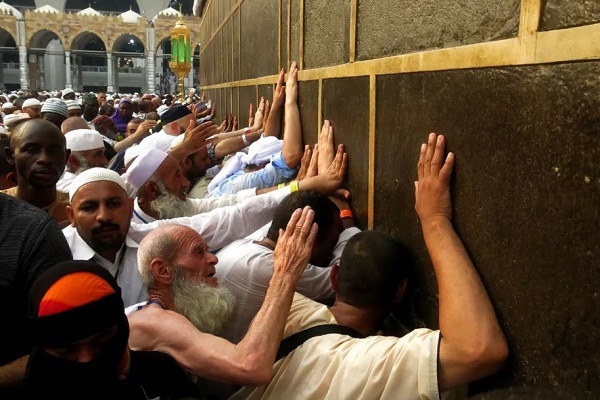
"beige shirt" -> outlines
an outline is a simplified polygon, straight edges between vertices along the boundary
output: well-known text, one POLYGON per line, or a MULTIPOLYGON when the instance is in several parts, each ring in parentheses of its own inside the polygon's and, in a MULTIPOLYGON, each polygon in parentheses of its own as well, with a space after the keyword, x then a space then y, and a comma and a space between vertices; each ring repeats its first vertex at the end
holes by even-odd
MULTIPOLYGON (((47 206, 42 208, 42 209, 50 214, 58 223, 69 220, 66 214, 66 206, 70 204, 69 199, 68 193, 62 192, 58 190, 56 192, 56 197, 54 202, 47 206)), ((5 190, 1 190, 0 192, 13 197, 18 198, 17 193, 18 186, 16 186, 5 190)))
MULTIPOLYGON (((230 399, 299 399, 308 400, 315 399, 390 399, 398 400, 453 399, 466 398, 464 390, 445 392, 440 397, 437 381, 437 363, 440 332, 427 329, 417 329, 402 337, 373 336, 363 339, 356 339, 345 335, 333 334, 311 338, 283 359, 277 362, 273 368, 273 378, 268 385, 257 387, 244 387, 230 399)), ((303 329, 322 324, 337 323, 334 317, 325 306, 296 293, 284 333, 284 337, 303 329)))

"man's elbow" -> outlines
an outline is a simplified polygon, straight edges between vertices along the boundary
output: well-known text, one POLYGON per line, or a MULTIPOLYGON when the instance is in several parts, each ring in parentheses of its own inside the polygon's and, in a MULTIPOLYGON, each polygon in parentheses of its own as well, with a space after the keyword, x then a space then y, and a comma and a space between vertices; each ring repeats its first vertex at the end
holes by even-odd
POLYGON ((294 153, 284 153, 284 159, 286 164, 290 169, 294 169, 299 166, 300 163, 302 158, 303 154, 302 152, 298 153, 296 152, 292 152, 294 153))
POLYGON ((506 362, 509 356, 509 350, 506 340, 502 334, 502 338, 495 338, 490 340, 486 343, 481 343, 470 350, 468 357, 472 366, 476 368, 481 372, 485 371, 485 375, 490 375, 500 370, 506 362))
POLYGON ((269 383, 272 377, 272 364, 266 366, 266 363, 261 363, 256 360, 248 360, 243 367, 243 381, 238 383, 243 385, 252 386, 256 386, 263 385, 269 383))

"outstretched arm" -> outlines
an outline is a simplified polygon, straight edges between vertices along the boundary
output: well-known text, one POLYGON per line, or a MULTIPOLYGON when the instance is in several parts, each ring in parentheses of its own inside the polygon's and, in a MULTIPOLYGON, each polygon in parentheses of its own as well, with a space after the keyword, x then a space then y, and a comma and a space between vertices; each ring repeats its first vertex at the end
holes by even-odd
POLYGON ((298 71, 296 62, 293 62, 289 71, 287 83, 285 89, 286 93, 285 98, 285 108, 284 117, 285 121, 283 143, 283 155, 285 162, 289 168, 294 169, 299 165, 303 154, 303 145, 300 118, 297 101, 298 97, 298 86, 297 77, 298 71))
POLYGON ((495 373, 504 363, 508 355, 506 340, 497 320, 492 304, 475 268, 463 244, 453 228, 451 218, 450 178, 455 159, 453 153, 449 153, 444 160, 445 138, 431 133, 427 144, 422 144, 418 165, 418 180, 415 184, 416 210, 421 222, 424 239, 433 264, 439 287, 439 321, 442 338, 440 343, 438 380, 440 391, 445 391, 495 373))
POLYGON ((314 212, 308 208, 295 210, 285 231, 281 230, 279 239, 274 254, 274 270, 261 308, 254 319, 242 341, 235 345, 222 338, 200 332, 184 317, 174 312, 147 308, 131 315, 130 320, 131 329, 130 344, 133 349, 155 350, 167 353, 191 373, 209 379, 246 385, 257 385, 267 383, 271 378, 273 364, 290 308, 296 284, 307 264, 317 232, 317 225, 313 224, 314 212), (152 312, 150 317, 141 314, 152 312))

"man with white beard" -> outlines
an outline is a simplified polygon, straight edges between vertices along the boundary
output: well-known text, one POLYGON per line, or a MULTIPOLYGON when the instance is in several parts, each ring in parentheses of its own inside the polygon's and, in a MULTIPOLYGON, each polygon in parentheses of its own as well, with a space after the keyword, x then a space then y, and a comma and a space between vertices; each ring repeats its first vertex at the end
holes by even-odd
POLYGON ((218 259, 207 251, 206 243, 198 233, 184 226, 164 226, 151 232, 140 244, 138 252, 138 264, 143 281, 148 288, 149 301, 130 307, 126 311, 129 317, 130 333, 129 344, 132 349, 144 351, 160 351, 170 355, 187 370, 196 376, 230 383, 256 385, 268 382, 271 377, 271 370, 282 335, 283 327, 289 311, 296 284, 307 264, 318 228, 313 222, 314 212, 308 207, 295 211, 285 231, 281 230, 274 254, 274 270, 262 305, 243 340, 237 345, 214 335, 233 312, 234 297, 227 289, 220 287, 214 275, 218 259))
POLYGON ((70 185, 78 174, 90 168, 97 167, 106 167, 108 160, 106 160, 104 143, 101 134, 95 130, 85 129, 77 129, 65 133, 66 144, 66 148, 71 151, 67 161, 66 169, 63 175, 56 185, 57 190, 68 193, 70 185))
POLYGON ((256 189, 247 189, 236 194, 214 199, 187 199, 187 190, 190 182, 185 177, 177 160, 172 156, 160 150, 152 148, 145 149, 132 163, 125 174, 125 180, 136 193, 132 222, 141 223, 149 223, 159 219, 166 219, 191 216, 210 211, 217 208, 236 204, 256 195, 256 189))

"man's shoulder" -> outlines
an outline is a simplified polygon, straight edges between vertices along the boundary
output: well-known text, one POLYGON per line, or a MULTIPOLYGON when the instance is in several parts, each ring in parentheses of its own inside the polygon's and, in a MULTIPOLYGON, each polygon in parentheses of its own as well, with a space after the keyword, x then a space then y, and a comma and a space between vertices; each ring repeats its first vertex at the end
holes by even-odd
POLYGON ((29 222, 39 224, 47 223, 51 219, 50 215, 42 210, 6 193, 2 192, 0 195, 0 219, 2 222, 1 226, 12 230, 24 227, 23 222, 29 222))

